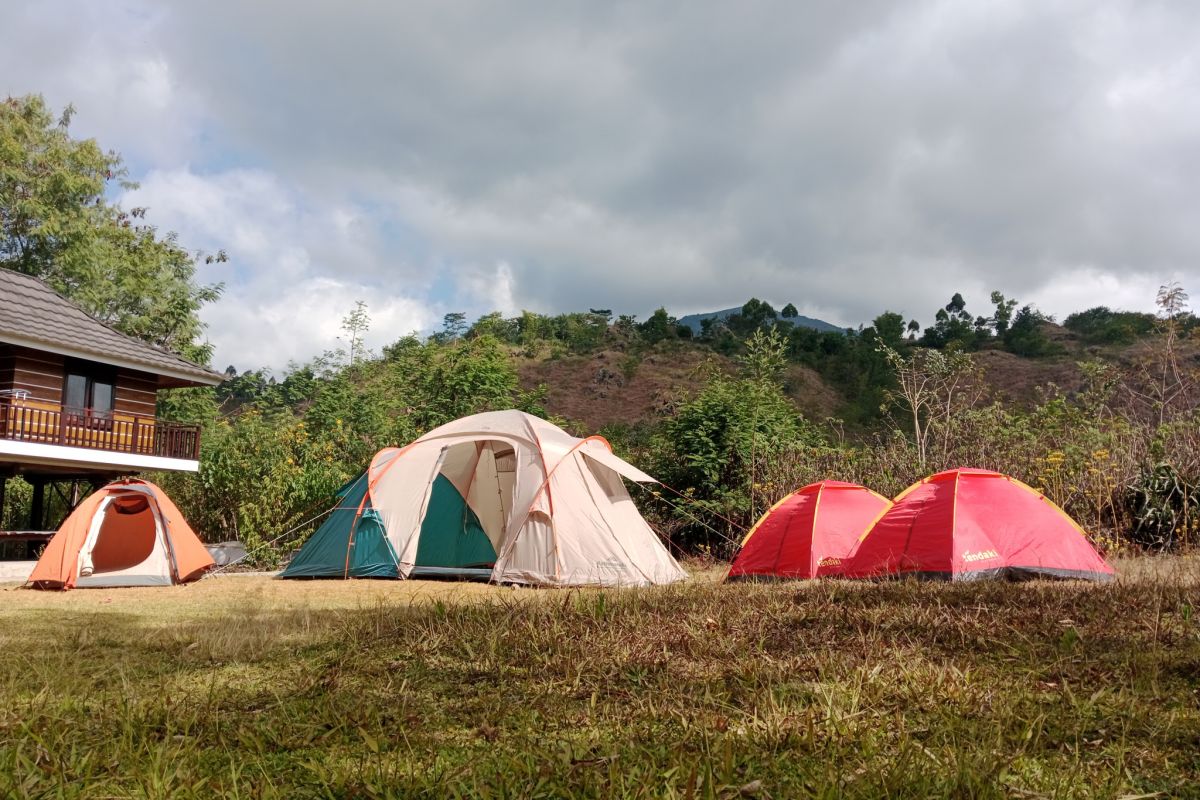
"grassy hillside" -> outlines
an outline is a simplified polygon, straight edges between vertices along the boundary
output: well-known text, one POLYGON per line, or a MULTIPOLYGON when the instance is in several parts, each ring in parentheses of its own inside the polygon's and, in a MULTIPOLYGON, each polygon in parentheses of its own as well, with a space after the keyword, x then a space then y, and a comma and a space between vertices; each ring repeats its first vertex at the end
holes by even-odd
POLYGON ((1119 562, 1122 579, 1108 586, 1055 583, 957 585, 812 583, 718 586, 719 571, 704 571, 685 585, 648 590, 548 591, 426 582, 276 582, 254 577, 211 578, 188 588, 52 593, 9 591, 0 605, 0 795, 7 797, 597 797, 759 798, 824 797, 1200 797, 1200 709, 1200 629, 1194 616, 1200 567, 1192 560, 1119 562))
MULTIPOLYGON (((545 386, 544 406, 549 413, 573 422, 582 430, 593 432, 609 427, 653 424, 677 402, 703 388, 704 378, 701 369, 710 360, 731 374, 737 369, 732 359, 697 342, 677 341, 658 345, 645 352, 631 353, 605 348, 592 354, 534 358, 515 355, 522 387, 529 391, 545 386)), ((836 415, 845 401, 813 368, 793 363, 784 374, 786 392, 801 413, 817 421, 836 415)))
MULTIPOLYGON (((684 339, 661 342, 645 350, 618 349, 601 345, 596 351, 580 354, 541 352, 530 358, 515 347, 513 356, 523 388, 531 390, 546 386, 545 405, 547 412, 578 423, 584 429, 595 431, 607 426, 652 423, 674 400, 699 390, 704 384, 698 370, 706 361, 714 361, 729 373, 737 369, 732 356, 714 349, 712 342, 684 339)), ((1034 405, 1049 386, 1073 395, 1084 389, 1085 375, 1079 362, 1096 359, 1126 369, 1146 353, 1145 341, 1105 346, 1091 345, 1062 326, 1044 322, 1043 329, 1058 351, 1049 356, 1024 357, 991 345, 973 354, 982 384, 981 398, 1027 407, 1034 405)), ((857 398, 821 372, 829 364, 818 361, 813 365, 791 362, 783 375, 785 392, 803 415, 816 422, 853 413, 857 398)), ((1183 363, 1200 365, 1200 341, 1183 341, 1179 347, 1183 363)))

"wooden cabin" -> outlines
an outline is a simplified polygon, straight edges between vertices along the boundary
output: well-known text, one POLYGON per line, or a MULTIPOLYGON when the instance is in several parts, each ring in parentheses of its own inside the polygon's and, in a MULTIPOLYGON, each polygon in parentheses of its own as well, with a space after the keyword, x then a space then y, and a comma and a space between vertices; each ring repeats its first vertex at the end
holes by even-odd
MULTIPOLYGON (((40 280, 0 268, 0 509, 8 480, 18 474, 34 487, 27 528, 34 532, 55 528, 60 520, 48 518, 47 487, 60 493, 59 507, 72 507, 84 486, 98 486, 122 476, 157 470, 197 471, 201 433, 199 427, 159 421, 156 416, 157 393, 163 389, 217 385, 223 376, 174 354, 124 334, 88 315, 40 280)), ((0 532, 0 561, 4 556, 6 534, 0 532)), ((10 543, 26 531, 6 533, 10 543)))

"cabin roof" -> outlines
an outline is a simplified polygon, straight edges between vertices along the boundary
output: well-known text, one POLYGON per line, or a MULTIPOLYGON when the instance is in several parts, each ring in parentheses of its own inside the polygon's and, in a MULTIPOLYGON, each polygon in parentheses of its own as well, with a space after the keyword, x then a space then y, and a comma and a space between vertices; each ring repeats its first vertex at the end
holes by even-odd
POLYGON ((38 279, 0 267, 0 342, 8 343, 143 371, 169 378, 168 385, 217 385, 225 377, 176 354, 125 334, 91 316, 38 279))

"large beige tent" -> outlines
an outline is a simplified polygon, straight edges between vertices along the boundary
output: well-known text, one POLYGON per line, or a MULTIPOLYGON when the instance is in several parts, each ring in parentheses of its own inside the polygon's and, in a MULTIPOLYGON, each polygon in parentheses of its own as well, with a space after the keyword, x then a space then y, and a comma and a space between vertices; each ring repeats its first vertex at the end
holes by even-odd
POLYGON ((446 575, 487 577, 493 581, 562 586, 598 585, 641 586, 677 581, 687 576, 638 512, 621 478, 647 483, 655 480, 614 455, 602 437, 575 438, 545 420, 514 410, 472 415, 435 429, 406 447, 380 450, 363 477, 344 488, 339 510, 317 531, 284 572, 283 577, 414 577, 446 575))

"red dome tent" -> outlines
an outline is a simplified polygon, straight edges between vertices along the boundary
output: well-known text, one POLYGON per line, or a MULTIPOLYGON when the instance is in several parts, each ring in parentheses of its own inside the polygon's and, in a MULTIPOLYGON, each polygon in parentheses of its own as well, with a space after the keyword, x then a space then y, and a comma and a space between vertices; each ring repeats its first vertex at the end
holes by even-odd
POLYGON ((727 580, 809 578, 840 574, 844 558, 849 556, 859 538, 891 505, 887 499, 860 485, 835 481, 824 481, 803 487, 778 502, 757 522, 744 539, 742 548, 734 560, 727 580))
POLYGON ((930 476, 908 488, 896 498, 892 507, 866 534, 844 569, 845 576, 866 578, 905 575, 961 581, 998 577, 1018 578, 1047 577, 1110 580, 1115 573, 1088 540, 1083 530, 1059 507, 1026 484, 996 472, 971 469, 955 469, 930 476))

